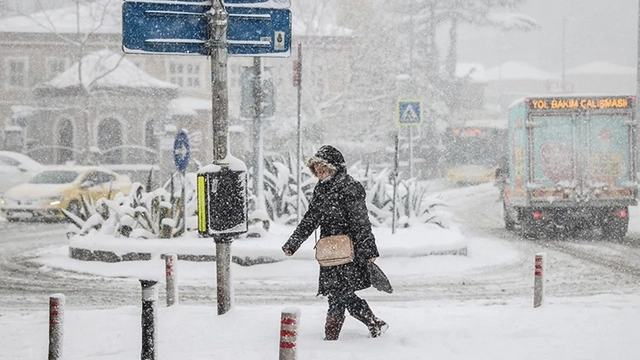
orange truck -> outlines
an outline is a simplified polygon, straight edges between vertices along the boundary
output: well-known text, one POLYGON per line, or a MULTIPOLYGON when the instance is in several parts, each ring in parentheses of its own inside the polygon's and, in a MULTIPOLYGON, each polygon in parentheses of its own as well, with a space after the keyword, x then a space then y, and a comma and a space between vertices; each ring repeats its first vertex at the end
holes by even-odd
POLYGON ((562 96, 558 97, 533 97, 520 100, 510 107, 508 115, 508 157, 505 163, 506 179, 503 196, 505 228, 512 230, 519 229, 522 236, 531 237, 562 231, 573 233, 577 231, 600 228, 604 237, 613 239, 624 237, 628 229, 629 216, 628 207, 637 205, 636 142, 636 96, 562 96))

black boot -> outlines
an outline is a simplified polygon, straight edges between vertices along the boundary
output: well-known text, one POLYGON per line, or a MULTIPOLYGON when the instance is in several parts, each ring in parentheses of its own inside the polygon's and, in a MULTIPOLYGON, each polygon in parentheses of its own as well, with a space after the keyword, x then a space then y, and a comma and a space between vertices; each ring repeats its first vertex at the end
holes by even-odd
POLYGON ((326 319, 325 328, 325 336, 324 340, 331 341, 338 340, 345 318, 343 317, 338 317, 327 315, 326 319))
POLYGON ((376 317, 370 309, 368 309, 359 314, 351 314, 354 318, 363 323, 369 329, 370 337, 374 338, 378 337, 387 331, 389 327, 387 323, 380 319, 376 317))

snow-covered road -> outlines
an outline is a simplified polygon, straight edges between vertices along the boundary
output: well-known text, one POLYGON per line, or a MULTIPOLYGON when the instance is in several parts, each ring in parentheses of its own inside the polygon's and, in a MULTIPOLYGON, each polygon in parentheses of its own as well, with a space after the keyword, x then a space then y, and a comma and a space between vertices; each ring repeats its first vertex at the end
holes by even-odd
MULTIPOLYGON (((533 241, 521 239, 517 235, 503 229, 500 206, 495 188, 489 184, 479 186, 442 191, 442 195, 449 205, 456 221, 470 240, 469 259, 499 257, 485 266, 459 266, 456 271, 428 271, 441 264, 447 269, 446 262, 461 262, 467 260, 460 257, 441 257, 398 260, 380 259, 383 268, 392 270, 396 267, 414 267, 428 270, 392 279, 396 290, 393 296, 367 289, 366 298, 380 302, 451 299, 462 300, 520 298, 530 296, 532 291, 533 257, 536 252, 548 252, 547 294, 553 297, 637 293, 640 288, 640 208, 631 209, 631 231, 624 242, 614 243, 594 238, 586 233, 575 239, 533 241)), ((94 308, 113 307, 137 304, 139 300, 139 282, 130 278, 110 278, 47 268, 35 263, 33 250, 59 247, 67 243, 65 224, 0 223, 0 313, 44 308, 49 294, 59 292, 66 293, 68 307, 94 308)), ((235 281, 235 299, 238 304, 278 304, 292 298, 299 304, 322 302, 326 300, 315 297, 316 276, 309 276, 290 280, 267 279, 260 275, 261 267, 239 268, 243 276, 235 281)), ((212 282, 202 281, 181 286, 180 296, 182 303, 201 304, 215 302, 215 288, 212 282)))
MULTIPOLYGON (((640 209, 636 207, 630 209, 631 222, 629 235, 621 242, 612 242, 592 233, 582 233, 574 238, 529 240, 519 237, 516 233, 505 230, 502 219, 501 204, 496 201, 498 195, 496 189, 489 184, 446 192, 446 197, 465 233, 471 236, 489 237, 501 240, 518 251, 523 257, 520 262, 506 263, 496 271, 503 292, 518 294, 530 294, 532 265, 535 253, 544 252, 548 253, 547 274, 547 293, 556 296, 571 296, 610 293, 634 293, 640 289, 640 209), (525 279, 524 287, 518 280, 525 279)), ((488 277, 477 273, 470 281, 472 284, 485 282, 488 277)))

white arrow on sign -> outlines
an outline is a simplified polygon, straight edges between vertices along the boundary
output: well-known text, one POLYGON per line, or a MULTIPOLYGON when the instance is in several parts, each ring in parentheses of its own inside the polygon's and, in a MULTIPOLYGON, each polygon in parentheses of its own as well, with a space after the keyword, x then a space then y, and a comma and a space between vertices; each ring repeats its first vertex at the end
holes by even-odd
POLYGON ((240 7, 263 8, 268 8, 285 9, 290 8, 291 4, 291 0, 242 0, 224 1, 226 7, 240 7))
POLYGON ((175 153, 179 155, 181 159, 183 159, 185 158, 188 151, 185 145, 183 143, 180 147, 175 150, 175 153))

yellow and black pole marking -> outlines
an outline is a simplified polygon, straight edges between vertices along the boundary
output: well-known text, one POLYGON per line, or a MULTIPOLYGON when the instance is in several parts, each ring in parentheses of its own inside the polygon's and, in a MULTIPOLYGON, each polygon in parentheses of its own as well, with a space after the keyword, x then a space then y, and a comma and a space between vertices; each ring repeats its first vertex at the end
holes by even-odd
POLYGON ((197 194, 198 216, 198 230, 201 235, 208 235, 208 220, 207 222, 208 215, 206 191, 206 179, 204 174, 199 174, 197 177, 197 194))

